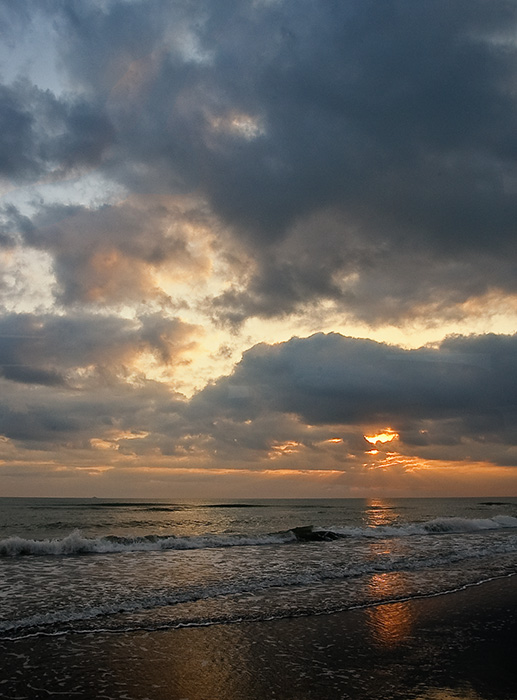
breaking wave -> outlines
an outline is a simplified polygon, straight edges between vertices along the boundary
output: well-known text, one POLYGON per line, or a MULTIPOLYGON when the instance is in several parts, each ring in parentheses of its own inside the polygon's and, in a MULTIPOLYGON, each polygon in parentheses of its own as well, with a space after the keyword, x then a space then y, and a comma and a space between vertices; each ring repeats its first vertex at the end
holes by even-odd
POLYGON ((108 536, 97 538, 84 537, 78 529, 61 539, 34 540, 13 536, 0 541, 0 557, 14 557, 24 555, 58 556, 149 551, 180 550, 291 544, 297 542, 326 542, 346 538, 379 538, 470 533, 507 528, 517 528, 517 517, 499 515, 488 519, 440 518, 421 523, 413 523, 396 526, 358 527, 337 527, 323 528, 313 525, 298 527, 281 532, 259 535, 209 535, 182 537, 158 535, 136 536, 108 536))
POLYGON ((88 538, 83 536, 80 531, 76 530, 62 539, 42 540, 34 540, 17 537, 10 537, 0 541, 0 557, 24 555, 62 555, 102 554, 128 552, 175 550, 185 550, 241 546, 247 546, 271 544, 282 544, 296 539, 292 532, 258 536, 220 535, 211 535, 187 537, 179 537, 158 535, 136 536, 131 537, 111 536, 96 538, 88 538))

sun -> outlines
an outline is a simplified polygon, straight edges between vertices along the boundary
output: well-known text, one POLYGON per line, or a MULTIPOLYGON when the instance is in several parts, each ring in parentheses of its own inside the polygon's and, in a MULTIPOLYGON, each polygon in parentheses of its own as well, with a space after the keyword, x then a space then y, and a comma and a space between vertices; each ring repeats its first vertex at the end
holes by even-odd
POLYGON ((395 431, 390 428, 387 428, 376 434, 370 436, 364 435, 365 440, 374 445, 381 443, 381 444, 389 442, 399 438, 399 434, 395 431))

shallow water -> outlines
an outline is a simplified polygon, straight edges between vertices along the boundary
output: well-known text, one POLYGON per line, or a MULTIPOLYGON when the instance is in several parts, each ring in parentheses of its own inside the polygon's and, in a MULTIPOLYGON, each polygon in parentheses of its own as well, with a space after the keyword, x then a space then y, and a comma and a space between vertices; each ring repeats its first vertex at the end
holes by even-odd
POLYGON ((11 639, 31 635, 152 629, 320 614, 380 602, 434 595, 516 572, 517 568, 517 499, 486 499, 317 500, 221 502, 120 501, 103 499, 0 499, 0 635, 11 639))
POLYGON ((35 636, 0 641, 0 697, 31 700, 54 696, 77 697, 99 700, 343 700, 515 700, 517 696, 514 654, 517 627, 517 588, 513 577, 507 577, 454 593, 377 605, 336 614, 163 630, 111 633, 102 631, 35 636))

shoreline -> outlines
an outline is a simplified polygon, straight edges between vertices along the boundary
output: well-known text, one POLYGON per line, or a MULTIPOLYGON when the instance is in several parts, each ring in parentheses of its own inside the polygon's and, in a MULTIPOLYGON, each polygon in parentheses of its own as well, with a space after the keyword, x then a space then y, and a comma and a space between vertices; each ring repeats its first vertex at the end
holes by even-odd
POLYGON ((458 591, 320 615, 251 622, 118 634, 70 633, 60 637, 29 638, 0 642, 0 697, 39 698, 57 693, 87 699, 176 700, 309 700, 409 698, 427 700, 517 700, 517 675, 513 666, 517 621, 517 581, 513 575, 474 585, 458 591))

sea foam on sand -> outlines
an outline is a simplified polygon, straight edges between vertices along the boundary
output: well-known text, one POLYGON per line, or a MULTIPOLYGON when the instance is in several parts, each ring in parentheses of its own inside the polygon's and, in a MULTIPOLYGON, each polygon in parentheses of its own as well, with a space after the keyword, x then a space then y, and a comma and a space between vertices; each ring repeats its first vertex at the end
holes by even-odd
POLYGON ((140 700, 333 700, 344 698, 386 700, 405 698, 416 700, 512 700, 517 697, 517 679, 514 660, 517 626, 517 576, 498 579, 457 592, 336 613, 279 620, 216 625, 161 631, 70 633, 0 642, 0 697, 38 698, 55 695, 85 698, 124 698, 140 700))

